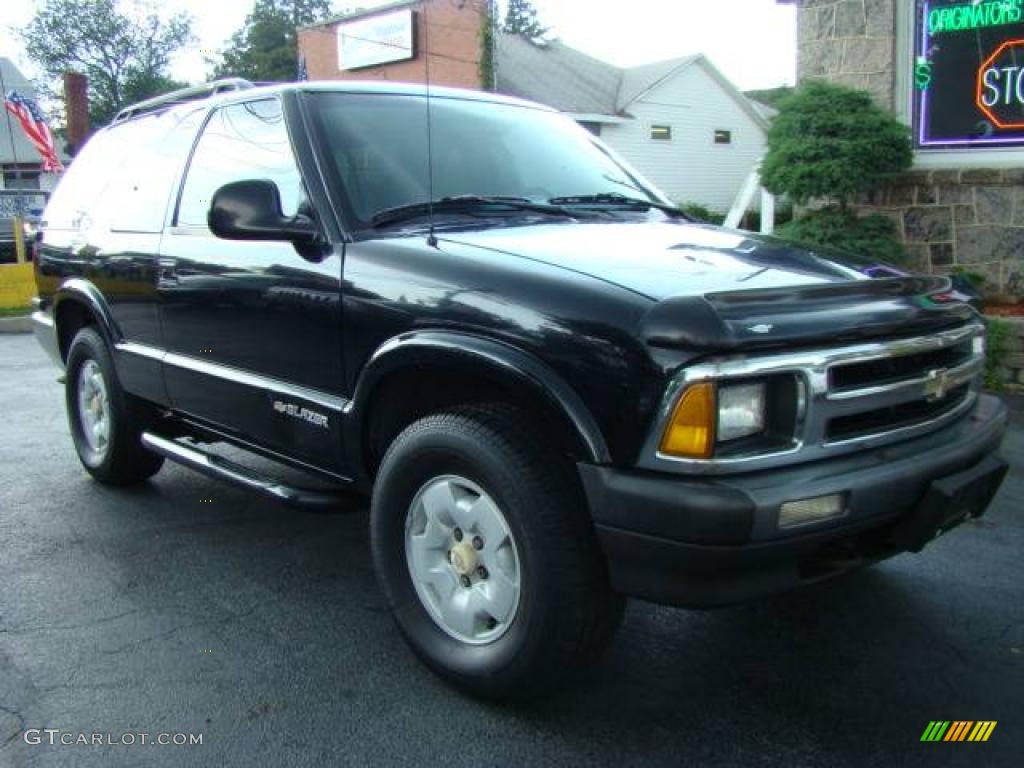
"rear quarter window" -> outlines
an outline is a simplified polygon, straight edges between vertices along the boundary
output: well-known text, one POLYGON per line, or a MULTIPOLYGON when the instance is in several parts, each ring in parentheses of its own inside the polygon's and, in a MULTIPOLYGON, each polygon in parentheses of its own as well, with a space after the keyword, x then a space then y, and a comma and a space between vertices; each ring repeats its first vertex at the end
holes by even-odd
POLYGON ((173 187, 187 156, 205 111, 198 109, 183 113, 178 111, 143 116, 108 128, 94 135, 71 164, 52 196, 44 217, 45 226, 52 229, 75 229, 98 226, 115 231, 156 233, 161 231, 173 187))

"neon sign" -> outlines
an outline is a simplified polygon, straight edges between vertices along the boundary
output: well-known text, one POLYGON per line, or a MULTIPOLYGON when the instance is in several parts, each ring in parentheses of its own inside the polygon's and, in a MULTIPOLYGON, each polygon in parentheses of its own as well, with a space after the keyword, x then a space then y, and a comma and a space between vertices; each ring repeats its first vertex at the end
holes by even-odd
POLYGON ((910 77, 914 88, 914 136, 917 147, 927 149, 956 149, 1024 147, 1024 0, 917 0, 913 70, 910 77))
POLYGON ((976 103, 980 111, 985 114, 996 128, 1004 130, 1011 129, 1024 129, 1024 67, 1009 63, 1016 58, 1014 54, 1021 54, 1024 60, 1024 39, 1004 42, 982 65, 978 74, 976 103))
POLYGON ((954 32, 1019 23, 1024 17, 1024 0, 991 0, 987 2, 977 2, 940 8, 933 8, 929 11, 927 20, 930 34, 934 36, 946 32, 954 32))

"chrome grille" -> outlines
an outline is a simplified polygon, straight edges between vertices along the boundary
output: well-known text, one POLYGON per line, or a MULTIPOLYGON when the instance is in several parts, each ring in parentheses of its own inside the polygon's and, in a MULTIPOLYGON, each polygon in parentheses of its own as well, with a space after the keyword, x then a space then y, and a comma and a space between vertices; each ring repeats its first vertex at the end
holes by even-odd
POLYGON ((855 389, 869 385, 886 383, 914 377, 924 370, 934 370, 955 367, 967 361, 972 356, 972 341, 968 340, 952 346, 893 357, 874 358, 867 361, 834 366, 829 373, 829 391, 841 391, 855 389))
POLYGON ((832 442, 872 435, 892 429, 906 427, 936 418, 958 407, 969 394, 969 386, 965 384, 958 387, 942 399, 936 400, 923 399, 889 406, 860 413, 854 413, 832 419, 828 422, 826 429, 826 440, 832 442))
POLYGON ((956 329, 919 337, 745 358, 728 358, 687 367, 676 377, 665 396, 659 416, 642 452, 640 467, 710 474, 752 470, 828 457, 908 439, 937 429, 967 411, 976 402, 984 363, 983 325, 971 324, 956 329), (793 374, 800 384, 802 407, 791 443, 770 452, 696 460, 658 454, 659 439, 681 393, 695 382, 751 379, 782 374, 793 374))

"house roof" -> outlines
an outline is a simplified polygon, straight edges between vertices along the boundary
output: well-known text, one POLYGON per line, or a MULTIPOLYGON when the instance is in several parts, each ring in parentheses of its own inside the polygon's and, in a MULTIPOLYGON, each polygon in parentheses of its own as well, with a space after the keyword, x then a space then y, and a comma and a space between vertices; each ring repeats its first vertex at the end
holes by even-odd
POLYGON ((617 105, 618 109, 623 110, 676 73, 686 69, 698 59, 698 54, 684 57, 651 63, 623 70, 623 76, 622 85, 618 94, 617 105))
POLYGON ((766 128, 772 112, 768 107, 755 103, 743 94, 702 54, 687 56, 630 68, 619 68, 589 56, 558 41, 532 42, 520 36, 502 33, 498 35, 496 49, 497 71, 497 88, 499 92, 546 104, 567 113, 576 114, 618 116, 628 115, 629 107, 670 78, 692 66, 700 66, 761 128, 766 128))
POLYGON ((497 88, 499 92, 547 104, 564 112, 576 114, 617 114, 616 101, 623 75, 621 70, 607 63, 588 56, 558 41, 534 43, 519 35, 499 34, 496 40, 497 88))
MULTIPOLYGON (((41 156, 25 135, 17 119, 4 108, 0 120, 0 164, 40 164, 42 160, 41 156)), ((3 89, 3 98, 13 89, 23 95, 35 98, 36 94, 33 86, 9 58, 0 57, 0 79, 3 89)))

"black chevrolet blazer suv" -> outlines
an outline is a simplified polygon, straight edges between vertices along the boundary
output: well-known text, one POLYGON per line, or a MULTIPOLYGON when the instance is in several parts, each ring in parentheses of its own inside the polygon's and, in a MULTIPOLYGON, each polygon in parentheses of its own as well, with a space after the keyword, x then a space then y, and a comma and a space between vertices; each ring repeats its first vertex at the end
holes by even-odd
POLYGON ((370 496, 369 537, 379 581, 400 630, 416 654, 441 677, 476 696, 515 701, 547 692, 595 657, 617 629, 626 595, 693 608, 761 597, 923 546, 969 517, 983 515, 1007 469, 995 454, 1008 420, 1003 404, 979 391, 986 344, 982 320, 944 278, 912 275, 863 255, 798 249, 774 239, 692 222, 615 154, 569 119, 538 105, 483 93, 391 84, 311 83, 255 88, 244 81, 222 81, 131 106, 89 141, 55 190, 33 249, 39 293, 34 319, 38 340, 63 368, 70 430, 82 465, 99 483, 143 483, 168 459, 294 505, 331 508, 353 492, 370 496), (223 456, 224 443, 261 458, 250 464, 223 456), (285 482, 267 468, 277 466, 310 482, 285 482))

